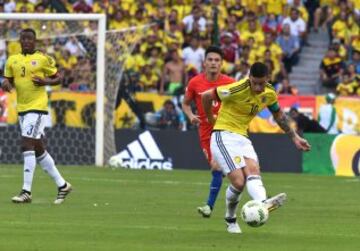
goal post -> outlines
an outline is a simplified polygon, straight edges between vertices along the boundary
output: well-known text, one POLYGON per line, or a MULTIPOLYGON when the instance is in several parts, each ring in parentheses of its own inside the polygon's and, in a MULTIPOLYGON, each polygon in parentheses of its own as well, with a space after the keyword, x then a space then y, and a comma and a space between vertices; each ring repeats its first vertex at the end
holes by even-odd
POLYGON ((102 166, 105 164, 104 153, 104 127, 105 119, 104 115, 105 95, 105 87, 106 83, 105 70, 105 66, 106 62, 105 57, 106 31, 106 14, 76 14, 58 13, 54 14, 32 13, 0 13, 0 21, 6 21, 15 20, 32 22, 30 21, 62 21, 66 22, 71 21, 97 21, 96 52, 96 108, 95 151, 95 165, 102 166))

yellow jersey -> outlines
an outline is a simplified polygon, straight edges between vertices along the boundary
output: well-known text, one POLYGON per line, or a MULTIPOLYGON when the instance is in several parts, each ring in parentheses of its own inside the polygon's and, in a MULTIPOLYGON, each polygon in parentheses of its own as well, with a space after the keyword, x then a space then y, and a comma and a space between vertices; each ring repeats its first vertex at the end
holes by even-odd
POLYGON ((257 94, 253 93, 250 88, 250 78, 246 78, 239 81, 228 85, 220 86, 215 89, 215 93, 221 102, 221 106, 214 126, 214 130, 224 130, 240 134, 244 136, 248 136, 247 133, 250 121, 257 115, 257 113, 267 107, 274 113, 280 109, 278 104, 276 91, 271 85, 267 83, 264 92, 257 94))
POLYGON ((17 54, 9 57, 6 63, 4 74, 5 77, 9 78, 13 78, 13 83, 14 83, 17 95, 17 111, 19 114, 23 114, 27 112, 33 112, 48 113, 48 96, 44 86, 35 86, 32 78, 36 76, 42 78, 52 76, 56 74, 57 70, 54 59, 47 55, 40 52, 36 52, 32 54, 17 54))

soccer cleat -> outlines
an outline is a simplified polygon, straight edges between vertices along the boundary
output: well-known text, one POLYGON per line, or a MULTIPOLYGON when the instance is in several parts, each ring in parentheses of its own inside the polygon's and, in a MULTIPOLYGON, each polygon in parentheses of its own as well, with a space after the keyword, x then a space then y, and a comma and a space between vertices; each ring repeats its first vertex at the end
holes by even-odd
POLYGON ((263 202, 266 207, 267 208, 269 212, 271 212, 275 210, 284 204, 287 198, 287 197, 286 193, 281 193, 279 194, 274 196, 268 199, 267 199, 263 202))
POLYGON ((72 187, 70 183, 66 182, 66 184, 65 188, 61 188, 61 190, 59 187, 57 197, 54 202, 54 204, 59 204, 63 203, 68 194, 72 191, 72 187))
POLYGON ((30 193, 24 190, 22 190, 19 194, 19 195, 12 197, 12 202, 17 203, 31 203, 32 199, 32 197, 30 193))
POLYGON ((227 229, 228 233, 234 234, 238 234, 242 233, 242 232, 239 225, 236 221, 236 218, 228 219, 230 218, 225 218, 226 226, 227 224, 227 229))
POLYGON ((212 210, 209 205, 205 205, 205 206, 198 207, 197 209, 199 213, 200 214, 205 218, 209 218, 211 216, 212 210))

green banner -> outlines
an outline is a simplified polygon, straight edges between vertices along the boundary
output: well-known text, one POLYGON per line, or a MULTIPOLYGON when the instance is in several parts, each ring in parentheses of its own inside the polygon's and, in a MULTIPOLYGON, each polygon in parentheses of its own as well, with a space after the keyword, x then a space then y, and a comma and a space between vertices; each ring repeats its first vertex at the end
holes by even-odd
POLYGON ((322 134, 308 133, 303 135, 308 141, 311 145, 311 151, 307 152, 303 154, 303 173, 315 174, 330 175, 335 175, 335 170, 334 170, 330 156, 330 149, 333 142, 336 136, 337 135, 322 134))

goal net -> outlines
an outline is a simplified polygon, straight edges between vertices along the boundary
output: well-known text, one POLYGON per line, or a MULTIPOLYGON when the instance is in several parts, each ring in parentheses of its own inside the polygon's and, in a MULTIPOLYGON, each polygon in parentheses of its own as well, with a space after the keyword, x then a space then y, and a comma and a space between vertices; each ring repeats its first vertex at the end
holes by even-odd
MULTIPOLYGON (((120 84, 123 79, 124 65, 134 49, 151 25, 132 27, 122 30, 105 31, 106 20, 105 15, 99 14, 0 14, 0 29, 5 32, 0 32, 0 48, 5 46, 4 52, 7 57, 20 51, 20 45, 18 41, 19 33, 23 28, 33 28, 37 33, 37 49, 50 55, 56 60, 59 71, 64 75, 62 86, 48 88, 50 113, 48 119, 45 139, 48 151, 52 154, 57 163, 67 165, 90 164, 103 165, 116 152, 114 138, 114 115, 116 108, 116 102, 120 84)), ((0 159, 0 163, 21 163, 22 159, 20 143, 20 139, 16 110, 16 92, 8 94, 0 92, 0 159)), ((4 74, 0 71, 0 76, 4 74)))

